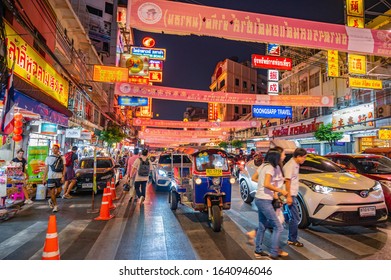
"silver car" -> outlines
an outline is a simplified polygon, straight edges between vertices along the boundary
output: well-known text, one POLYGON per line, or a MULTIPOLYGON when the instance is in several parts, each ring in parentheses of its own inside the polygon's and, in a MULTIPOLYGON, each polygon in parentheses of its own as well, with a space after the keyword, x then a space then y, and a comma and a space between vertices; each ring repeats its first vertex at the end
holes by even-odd
MULTIPOLYGON (((387 210, 383 193, 380 183, 359 174, 347 172, 331 161, 318 155, 308 154, 305 162, 300 167, 299 181, 300 181, 298 200, 299 202, 298 208, 300 216, 299 228, 307 228, 310 224, 317 225, 321 224, 338 225, 371 225, 387 221, 387 210)), ((252 181, 251 177, 258 168, 252 160, 247 163, 245 169, 239 174, 240 194, 244 202, 249 203, 253 201, 257 188, 257 183, 252 181)))
MULTIPOLYGON (((152 173, 152 184, 158 188, 161 188, 169 190, 171 186, 171 181, 174 176, 174 172, 181 172, 181 165, 184 171, 188 172, 190 170, 192 163, 188 155, 186 154, 163 153, 158 157, 156 166, 154 166, 152 173)), ((186 176, 186 173, 181 175, 186 176)))

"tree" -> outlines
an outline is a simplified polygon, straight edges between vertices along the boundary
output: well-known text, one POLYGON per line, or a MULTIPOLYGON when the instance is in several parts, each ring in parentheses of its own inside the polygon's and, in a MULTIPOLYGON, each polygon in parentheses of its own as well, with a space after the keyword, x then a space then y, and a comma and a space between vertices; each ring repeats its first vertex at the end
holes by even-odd
POLYGON ((223 149, 227 149, 229 144, 229 142, 221 141, 223 142, 220 142, 218 146, 223 149))
POLYGON ((242 148, 244 143, 240 140, 233 140, 231 143, 232 147, 236 148, 240 148, 238 149, 242 148))
POLYGON ((119 126, 113 125, 111 125, 106 129, 102 131, 99 138, 105 142, 107 142, 109 147, 113 146, 112 145, 112 144, 117 143, 124 139, 127 135, 122 132, 119 126))
POLYGON ((321 124, 319 127, 314 133, 314 137, 319 141, 327 141, 330 146, 330 150, 332 153, 333 149, 333 144, 337 141, 343 138, 343 132, 337 132, 333 131, 332 123, 328 124, 325 124, 327 125, 321 124))

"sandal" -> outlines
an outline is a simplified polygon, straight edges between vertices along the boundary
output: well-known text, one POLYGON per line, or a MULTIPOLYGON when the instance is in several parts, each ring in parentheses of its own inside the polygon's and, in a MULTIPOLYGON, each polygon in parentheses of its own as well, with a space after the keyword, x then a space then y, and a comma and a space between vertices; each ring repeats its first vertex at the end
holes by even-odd
POLYGON ((305 245, 303 243, 296 241, 295 242, 291 241, 288 240, 287 244, 290 245, 292 245, 298 247, 302 247, 305 245))

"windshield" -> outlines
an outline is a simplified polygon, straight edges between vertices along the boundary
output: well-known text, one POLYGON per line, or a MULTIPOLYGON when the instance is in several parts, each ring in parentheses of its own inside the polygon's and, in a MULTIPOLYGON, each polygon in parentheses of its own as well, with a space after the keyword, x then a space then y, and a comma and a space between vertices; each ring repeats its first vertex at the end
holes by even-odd
POLYGON ((391 161, 389 158, 383 157, 377 157, 375 158, 356 158, 358 166, 359 165, 360 166, 364 173, 373 174, 391 174, 391 161))
POLYGON ((212 153, 205 152, 203 153, 199 153, 196 158, 196 167, 198 171, 204 171, 207 169, 221 169, 224 171, 228 171, 228 163, 227 159, 226 154, 222 153, 218 153, 210 152, 212 153))
MULTIPOLYGON (((114 165, 112 165, 112 161, 109 159, 97 159, 97 168, 110 168, 114 165)), ((93 166, 94 162, 93 159, 82 159, 80 164, 80 168, 83 169, 87 169, 95 167, 93 166)))
POLYGON ((305 161, 301 166, 300 164, 300 169, 299 173, 302 174, 322 173, 339 172, 344 172, 344 170, 340 168, 340 167, 330 160, 323 157, 311 154, 307 154, 307 156, 305 161))
POLYGON ((192 163, 187 155, 174 155, 168 154, 166 155, 160 155, 159 160, 159 164, 171 164, 173 158, 173 163, 176 164, 180 164, 181 162, 181 157, 183 157, 183 163, 192 163))

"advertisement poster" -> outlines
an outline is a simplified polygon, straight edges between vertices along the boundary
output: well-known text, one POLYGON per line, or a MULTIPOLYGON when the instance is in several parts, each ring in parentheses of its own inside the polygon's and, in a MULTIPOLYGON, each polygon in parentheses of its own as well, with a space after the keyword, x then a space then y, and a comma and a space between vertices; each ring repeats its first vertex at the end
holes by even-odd
POLYGON ((28 156, 27 160, 28 166, 27 171, 29 178, 29 182, 41 182, 43 177, 43 173, 45 166, 45 160, 48 155, 49 151, 47 146, 29 146, 28 149, 28 156))

